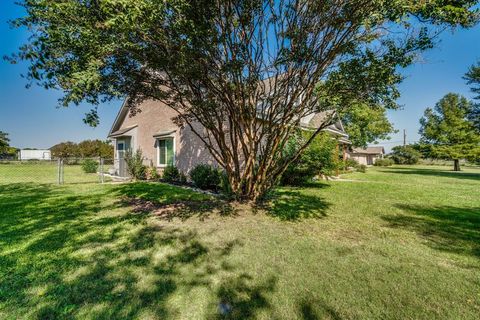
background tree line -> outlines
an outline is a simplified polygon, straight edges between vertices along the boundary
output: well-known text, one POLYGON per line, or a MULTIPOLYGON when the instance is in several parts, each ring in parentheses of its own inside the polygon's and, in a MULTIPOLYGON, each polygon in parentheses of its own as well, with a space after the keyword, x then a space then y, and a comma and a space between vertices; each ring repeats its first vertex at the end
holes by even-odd
POLYGON ((11 146, 10 145, 10 140, 8 137, 8 133, 1 131, 0 132, 0 159, 9 159, 16 156, 17 152, 18 149, 11 146))
POLYGON ((79 143, 69 142, 71 141, 63 142, 59 143, 50 148, 53 157, 60 158, 88 158, 101 157, 107 159, 113 159, 113 154, 114 150, 113 146, 109 140, 104 141, 98 140, 85 140, 79 143))

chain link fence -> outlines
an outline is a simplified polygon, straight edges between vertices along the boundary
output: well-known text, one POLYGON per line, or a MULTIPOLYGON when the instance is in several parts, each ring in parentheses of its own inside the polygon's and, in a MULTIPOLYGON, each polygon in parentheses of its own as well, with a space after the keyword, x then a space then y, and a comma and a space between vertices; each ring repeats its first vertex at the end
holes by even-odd
POLYGON ((114 163, 114 159, 94 158, 63 158, 65 159, 41 160, 28 160, 24 161, 12 160, 0 160, 0 184, 21 183, 27 182, 53 184, 69 184, 92 183, 102 183, 111 181, 111 176, 115 174, 114 163))

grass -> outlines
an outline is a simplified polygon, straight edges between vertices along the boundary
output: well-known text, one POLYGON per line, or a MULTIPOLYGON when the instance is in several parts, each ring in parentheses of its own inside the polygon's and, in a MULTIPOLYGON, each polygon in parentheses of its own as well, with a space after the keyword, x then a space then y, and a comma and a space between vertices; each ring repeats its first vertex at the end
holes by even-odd
POLYGON ((252 210, 242 205, 229 206, 203 195, 161 184, 81 184, 60 186, 28 183, 0 184, 0 318, 5 319, 372 319, 432 319, 477 319, 480 309, 480 169, 470 168, 457 174, 445 167, 411 167, 369 168, 368 172, 345 175, 346 181, 316 183, 303 188, 284 188, 277 190, 268 208, 252 210))
MULTIPOLYGON (((28 162, 14 162, 0 163, 0 184, 5 183, 23 183, 27 182, 44 183, 58 183, 58 165, 56 161, 36 161, 28 162)), ((64 164, 64 182, 72 184, 85 183, 92 183, 99 182, 99 177, 97 173, 86 173, 82 170, 81 165, 70 165, 64 164)), ((106 165, 104 169, 108 169, 106 165)))

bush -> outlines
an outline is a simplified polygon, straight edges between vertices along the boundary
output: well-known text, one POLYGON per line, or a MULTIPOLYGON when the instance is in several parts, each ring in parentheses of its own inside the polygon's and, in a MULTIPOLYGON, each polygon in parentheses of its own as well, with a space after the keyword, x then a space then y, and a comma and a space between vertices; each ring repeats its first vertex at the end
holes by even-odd
POLYGON ((222 171, 221 174, 220 185, 219 187, 222 194, 228 198, 234 198, 234 194, 229 181, 228 178, 228 177, 225 171, 222 171))
POLYGON ((168 183, 180 183, 181 177, 180 170, 179 172, 178 168, 172 165, 169 165, 165 167, 163 171, 162 180, 168 183))
POLYGON ((351 158, 348 158, 344 161, 342 161, 341 166, 342 169, 344 170, 348 170, 350 168, 355 168, 359 165, 357 161, 355 159, 351 158))
POLYGON ((385 167, 392 166, 394 163, 395 162, 391 159, 386 158, 384 159, 378 159, 374 162, 374 166, 378 166, 385 167))
POLYGON ((221 171, 220 171, 212 166, 207 164, 199 164, 192 169, 189 174, 191 179, 195 186, 201 189, 206 190, 216 190, 220 187, 221 179, 221 171))
POLYGON ((367 169, 367 166, 363 164, 359 164, 356 168, 356 170, 357 172, 366 173, 367 169))
POLYGON ((406 146, 397 146, 392 148, 392 153, 390 154, 390 158, 397 164, 417 164, 419 161, 421 157, 421 153, 413 148, 413 147, 408 145, 406 146))
POLYGON ((97 171, 98 165, 96 161, 92 159, 87 159, 82 162, 82 168, 85 173, 96 173, 97 171))
MULTIPOLYGON (((280 182, 283 185, 300 185, 310 181, 319 174, 330 175, 336 170, 338 165, 339 165, 338 156, 335 150, 337 142, 326 133, 317 136, 300 157, 300 158, 289 166, 282 176, 280 182)), ((291 138, 286 145, 284 157, 288 157, 294 154, 297 150, 298 146, 302 145, 308 137, 308 133, 303 132, 291 138)))
POLYGON ((152 166, 148 168, 148 176, 149 180, 151 180, 158 181, 160 178, 160 174, 158 172, 156 167, 152 166))
POLYGON ((138 150, 133 153, 130 150, 125 153, 125 160, 127 168, 127 172, 130 176, 136 180, 144 180, 146 179, 147 167, 143 164, 144 160, 141 150, 138 150))

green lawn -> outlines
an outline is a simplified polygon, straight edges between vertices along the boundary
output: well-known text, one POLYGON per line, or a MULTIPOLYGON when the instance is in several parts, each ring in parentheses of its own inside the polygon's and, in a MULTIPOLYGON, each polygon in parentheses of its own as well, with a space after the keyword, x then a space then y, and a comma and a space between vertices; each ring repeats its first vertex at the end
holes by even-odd
MULTIPOLYGON (((24 183, 28 182, 43 183, 58 183, 58 165, 56 161, 39 161, 37 162, 13 162, 5 164, 0 163, 0 184, 9 183, 24 183)), ((69 165, 65 164, 63 168, 64 176, 64 183, 72 184, 85 183, 95 183, 99 182, 99 177, 97 173, 92 173, 88 174, 83 171, 80 165, 69 165)), ((106 165, 103 171, 107 171, 109 166, 106 165)))
POLYGON ((417 167, 370 168, 366 174, 356 173, 342 176, 348 180, 313 184, 306 188, 284 188, 277 191, 270 206, 253 210, 243 205, 229 205, 200 194, 161 184, 79 184, 60 186, 30 183, 0 184, 0 319, 351 319, 477 319, 480 312, 480 169, 471 168, 459 173, 448 171, 448 167, 417 167), (219 304, 231 310, 226 317, 219 314, 219 304))

